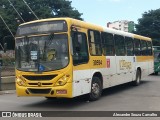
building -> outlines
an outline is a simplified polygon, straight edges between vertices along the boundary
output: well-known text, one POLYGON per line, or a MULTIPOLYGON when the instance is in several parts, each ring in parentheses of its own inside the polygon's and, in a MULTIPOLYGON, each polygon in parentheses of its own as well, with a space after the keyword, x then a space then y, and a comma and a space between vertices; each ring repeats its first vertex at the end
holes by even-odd
POLYGON ((126 32, 130 32, 134 31, 134 22, 133 21, 121 20, 122 21, 117 21, 110 23, 112 22, 107 23, 107 27, 112 28, 118 30, 125 31, 126 32))

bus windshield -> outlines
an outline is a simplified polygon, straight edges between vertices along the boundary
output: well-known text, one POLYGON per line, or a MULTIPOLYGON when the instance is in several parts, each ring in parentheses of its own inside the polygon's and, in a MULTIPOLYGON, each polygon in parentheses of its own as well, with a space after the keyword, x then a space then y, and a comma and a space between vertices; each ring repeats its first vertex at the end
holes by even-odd
POLYGON ((55 34, 51 35, 35 36, 30 37, 26 37, 16 38, 16 49, 15 47, 16 55, 16 68, 23 71, 36 71, 34 72, 43 71, 48 71, 61 69, 67 66, 69 62, 68 43, 68 38, 67 34, 55 34))

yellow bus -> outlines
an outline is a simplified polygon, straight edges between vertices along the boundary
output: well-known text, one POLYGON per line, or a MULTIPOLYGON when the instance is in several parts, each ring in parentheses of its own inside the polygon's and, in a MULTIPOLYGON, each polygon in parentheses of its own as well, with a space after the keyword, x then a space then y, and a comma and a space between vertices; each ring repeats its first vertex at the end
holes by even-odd
POLYGON ((16 44, 15 48, 16 58, 16 91, 18 96, 40 96, 48 98, 71 98, 82 95, 87 95, 89 99, 93 101, 99 99, 101 95, 103 89, 118 85, 129 82, 133 82, 134 85, 139 85, 142 78, 154 72, 154 65, 152 49, 152 40, 149 38, 134 34, 99 26, 82 21, 70 18, 53 18, 47 19, 38 20, 22 24, 18 28, 16 36, 16 44))

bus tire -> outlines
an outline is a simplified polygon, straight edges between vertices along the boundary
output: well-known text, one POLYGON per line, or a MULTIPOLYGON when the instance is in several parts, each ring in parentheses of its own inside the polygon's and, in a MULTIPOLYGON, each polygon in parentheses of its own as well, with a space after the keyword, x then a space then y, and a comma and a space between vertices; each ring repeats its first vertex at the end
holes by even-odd
POLYGON ((92 78, 91 91, 88 96, 90 101, 94 101, 99 99, 101 97, 102 89, 102 83, 100 79, 101 78, 95 77, 92 78))
POLYGON ((141 74, 140 70, 137 70, 136 75, 136 79, 131 83, 135 86, 138 86, 140 84, 141 80, 141 74))

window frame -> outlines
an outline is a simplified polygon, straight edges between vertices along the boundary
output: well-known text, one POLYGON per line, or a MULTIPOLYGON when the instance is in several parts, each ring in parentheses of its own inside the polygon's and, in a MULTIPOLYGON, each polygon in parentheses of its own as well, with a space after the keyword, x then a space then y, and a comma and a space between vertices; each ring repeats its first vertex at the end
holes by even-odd
POLYGON ((115 45, 114 34, 105 32, 103 32, 101 33, 102 43, 102 48, 103 50, 102 51, 104 56, 115 56, 115 45), (113 54, 107 54, 106 50, 104 53, 104 51, 105 47, 109 47, 108 46, 113 48, 113 50, 108 52, 113 52, 113 54), (112 40, 109 41, 112 41, 112 44, 107 43, 106 41, 108 41, 108 39, 105 39, 105 36, 111 35, 112 36, 112 40))
POLYGON ((133 42, 134 46, 134 55, 137 56, 141 56, 142 55, 141 52, 141 46, 140 39, 138 39, 134 38, 133 42), (135 45, 136 41, 139 41, 139 47, 137 47, 135 45), (138 48, 139 50, 138 49, 139 53, 140 54, 136 54, 136 49, 138 48))
POLYGON ((125 43, 126 55, 129 56, 134 56, 134 39, 131 37, 125 36, 125 43), (128 45, 126 41, 130 41, 128 40, 132 41, 129 43, 132 43, 132 49, 133 47, 132 52, 132 54, 130 55, 128 55, 128 48, 127 50, 128 46, 127 48, 128 45))
MULTIPOLYGON (((126 52, 125 43, 125 37, 121 35, 115 34, 114 34, 115 47, 115 55, 118 56, 126 56, 126 52), (124 52, 123 50, 124 54, 123 55, 121 54, 117 54, 117 50, 116 52, 117 48, 116 50, 117 44, 119 46, 116 42, 117 42, 118 39, 115 38, 116 36, 119 37, 123 38, 123 42, 124 44, 125 45, 121 45, 121 48, 123 46, 124 52)), ((118 46, 118 48, 119 48, 119 47, 118 46)))
POLYGON ((147 52, 148 56, 153 56, 153 48, 152 41, 146 41, 147 45, 147 49, 148 47, 147 52), (147 44, 150 43, 150 46, 147 44), (151 49, 148 48, 151 47, 151 49))
POLYGON ((148 52, 148 48, 146 40, 141 40, 140 44, 141 42, 141 55, 143 56, 147 56, 148 55, 147 50, 148 52), (142 45, 145 45, 145 47, 144 51, 143 48, 144 46, 142 45))
POLYGON ((89 47, 89 52, 91 56, 102 56, 103 53, 102 48, 102 40, 100 31, 89 29, 88 30, 88 37, 89 47), (92 44, 94 44, 96 49, 96 45, 100 45, 99 46, 100 50, 99 48, 100 51, 100 54, 92 54, 92 51, 90 49, 92 49, 91 43, 92 44), (95 41, 97 42, 93 42, 91 41, 91 37, 90 32, 93 31, 94 35, 94 41, 95 39, 95 33, 98 33, 99 35, 99 42, 95 41))
MULTIPOLYGON (((73 61, 72 59, 73 63, 74 67, 75 66, 83 64, 87 64, 89 61, 89 52, 88 47, 87 34, 84 32, 77 31, 73 31, 71 32, 72 40, 72 49, 73 53, 72 57, 73 61), (87 52, 86 50, 87 56, 87 57, 86 61, 82 62, 75 63, 74 60, 73 55, 74 57, 74 47, 73 34, 77 34, 77 38, 78 38, 78 34, 82 35, 82 39, 84 41, 85 41, 86 45, 86 47, 85 45, 87 52), (85 39, 83 39, 84 38, 85 36, 85 39)), ((78 39, 77 40, 78 42, 78 39)), ((77 61, 78 61, 78 60, 77 59, 77 61)))

